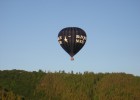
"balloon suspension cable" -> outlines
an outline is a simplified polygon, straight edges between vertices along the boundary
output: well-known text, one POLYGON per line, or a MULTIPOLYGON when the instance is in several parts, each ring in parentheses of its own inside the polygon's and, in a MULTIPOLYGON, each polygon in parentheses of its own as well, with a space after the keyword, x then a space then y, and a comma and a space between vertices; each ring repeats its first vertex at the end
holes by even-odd
POLYGON ((71 61, 75 60, 73 59, 75 58, 71 57, 71 61))

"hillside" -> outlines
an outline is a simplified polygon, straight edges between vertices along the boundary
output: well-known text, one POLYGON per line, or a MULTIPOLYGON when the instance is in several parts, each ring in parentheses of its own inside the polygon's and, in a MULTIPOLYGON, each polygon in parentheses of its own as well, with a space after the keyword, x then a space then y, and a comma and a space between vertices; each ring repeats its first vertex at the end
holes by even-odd
POLYGON ((3 70, 5 71, 0 71, 0 100, 140 100, 140 77, 129 74, 121 73, 100 73, 96 74, 92 72, 90 72, 78 73, 74 74, 73 71, 70 73, 66 73, 63 71, 56 72, 54 73, 48 72, 46 73, 40 70, 37 72, 29 72, 22 70, 3 70))

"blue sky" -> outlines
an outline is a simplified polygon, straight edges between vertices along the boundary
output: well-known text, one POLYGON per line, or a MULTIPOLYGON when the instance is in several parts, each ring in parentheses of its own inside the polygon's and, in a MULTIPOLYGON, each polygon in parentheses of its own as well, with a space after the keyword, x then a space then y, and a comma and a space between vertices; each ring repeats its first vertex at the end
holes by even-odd
POLYGON ((37 71, 40 69, 48 71, 55 71, 64 70, 67 72, 71 72, 72 70, 75 72, 81 72, 88 71, 97 73, 100 72, 123 72, 132 74, 136 75, 140 75, 140 11, 140 0, 0 0, 0 70, 4 70, 19 69, 30 71, 36 70, 37 71), (58 33, 61 29, 70 26, 79 27, 86 31, 87 35, 87 41, 85 45, 79 53, 74 56, 75 60, 71 61, 69 56, 60 46, 57 40, 58 33))

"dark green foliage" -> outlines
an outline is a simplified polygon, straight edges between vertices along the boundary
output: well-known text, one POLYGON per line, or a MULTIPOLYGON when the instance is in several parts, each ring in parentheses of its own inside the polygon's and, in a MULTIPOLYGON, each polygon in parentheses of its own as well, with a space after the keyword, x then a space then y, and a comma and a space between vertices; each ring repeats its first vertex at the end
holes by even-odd
POLYGON ((24 97, 14 94, 13 92, 1 87, 0 88, 0 100, 25 100, 24 97))
POLYGON ((19 70, 12 70, 10 71, 6 70, 4 71, 0 71, 0 100, 52 100, 140 100, 140 77, 131 75, 130 74, 120 73, 104 73, 106 74, 101 73, 95 74, 92 72, 84 72, 83 74, 79 73, 74 74, 73 70, 71 73, 66 73, 65 71, 61 71, 53 73, 50 72, 46 73, 41 70, 37 72, 30 72, 19 70), (4 97, 4 93, 8 99, 3 99, 4 97))
POLYGON ((35 91, 36 86, 41 79, 41 77, 42 77, 44 73, 36 72, 28 72, 20 70, 12 70, 10 71, 6 70, 4 71, 0 71, 0 86, 1 86, 7 89, 12 91, 17 94, 24 96, 28 99, 27 100, 33 97, 34 97, 33 95, 34 89, 35 91))

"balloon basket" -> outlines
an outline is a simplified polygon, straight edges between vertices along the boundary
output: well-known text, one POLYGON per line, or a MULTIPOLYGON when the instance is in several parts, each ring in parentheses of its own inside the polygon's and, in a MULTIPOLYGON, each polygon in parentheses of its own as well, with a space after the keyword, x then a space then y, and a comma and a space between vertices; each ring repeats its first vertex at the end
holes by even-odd
POLYGON ((75 58, 71 57, 71 61, 75 60, 73 59, 75 58))

